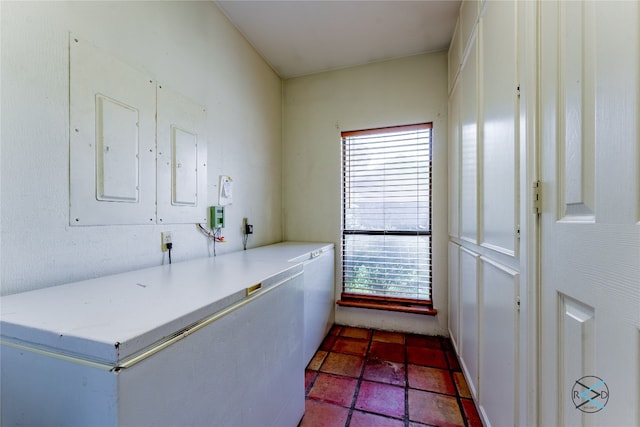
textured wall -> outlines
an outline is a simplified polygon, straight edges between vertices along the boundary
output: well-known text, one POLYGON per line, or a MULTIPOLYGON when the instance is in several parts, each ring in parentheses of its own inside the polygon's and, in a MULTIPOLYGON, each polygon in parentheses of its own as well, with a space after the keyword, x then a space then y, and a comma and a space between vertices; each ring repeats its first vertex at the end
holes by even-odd
MULTIPOLYGON (((434 303, 439 312, 437 317, 340 307, 336 308, 336 321, 340 323, 394 330, 447 335, 447 68, 447 54, 444 52, 422 55, 286 80, 284 84, 284 211, 286 240, 329 241, 340 247, 341 210, 341 156, 340 131, 346 131, 425 122, 434 122, 433 157, 434 161, 433 180, 433 285, 434 303)), ((337 263, 336 294, 338 298, 341 290, 339 263, 337 263)))
POLYGON ((158 80, 207 108, 209 203, 215 204, 219 174, 231 175, 234 181, 234 204, 227 209, 226 244, 216 247, 218 254, 241 249, 241 220, 248 216, 255 228, 249 247, 281 241, 281 169, 281 80, 211 2, 178 2, 3 2, 0 7, 1 23, 1 212, 2 294, 9 294, 107 274, 157 265, 164 261, 160 246, 160 231, 173 231, 173 261, 208 256, 212 250, 193 225, 69 227, 69 140, 69 74, 68 33, 72 32, 119 59, 154 76, 158 80))

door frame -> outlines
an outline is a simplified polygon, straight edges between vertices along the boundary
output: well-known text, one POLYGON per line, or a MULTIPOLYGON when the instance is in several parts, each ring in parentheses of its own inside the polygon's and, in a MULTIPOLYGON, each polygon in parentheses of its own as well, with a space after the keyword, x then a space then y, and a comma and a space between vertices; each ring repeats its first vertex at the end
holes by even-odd
POLYGON ((518 64, 520 107, 519 115, 520 191, 520 245, 521 285, 519 358, 520 398, 519 425, 538 425, 540 406, 540 376, 539 372, 540 358, 540 288, 540 232, 537 198, 538 193, 534 185, 540 178, 539 101, 539 71, 540 57, 539 38, 540 34, 539 21, 539 2, 518 2, 518 64))

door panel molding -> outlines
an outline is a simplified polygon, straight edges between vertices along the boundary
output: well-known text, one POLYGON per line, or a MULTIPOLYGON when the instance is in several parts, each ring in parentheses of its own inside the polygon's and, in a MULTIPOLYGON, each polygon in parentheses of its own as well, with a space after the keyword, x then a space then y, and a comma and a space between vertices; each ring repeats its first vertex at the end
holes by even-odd
POLYGON ((595 367, 595 308, 560 292, 557 294, 558 300, 558 368, 558 386, 557 390, 558 420, 557 425, 581 425, 581 413, 570 406, 572 401, 571 397, 567 398, 567 393, 572 392, 572 386, 577 379, 593 374, 595 367))
POLYGON ((566 2, 558 2, 558 59, 559 93, 557 110, 558 114, 558 187, 559 206, 558 218, 566 221, 595 222, 594 191, 594 161, 595 147, 594 136, 595 132, 594 67, 592 61, 594 54, 593 28, 593 6, 591 2, 566 2))

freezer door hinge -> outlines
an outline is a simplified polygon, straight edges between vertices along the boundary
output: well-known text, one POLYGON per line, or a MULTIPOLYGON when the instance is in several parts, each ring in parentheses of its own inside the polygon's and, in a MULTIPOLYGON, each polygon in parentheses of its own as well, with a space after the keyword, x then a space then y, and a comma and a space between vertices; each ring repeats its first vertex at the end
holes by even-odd
POLYGON ((520 311, 520 309, 521 303, 519 295, 516 299, 516 308, 519 313, 520 311))
POLYGON ((516 228, 516 237, 519 241, 521 237, 521 229, 519 223, 516 228))
POLYGON ((516 89, 516 94, 519 99, 521 94, 520 86, 519 84, 516 89))
POLYGON ((533 183, 532 199, 533 198, 532 202, 533 208, 533 212, 540 216, 541 213, 541 208, 542 210, 541 203, 542 205, 541 194, 541 182, 538 180, 533 183))

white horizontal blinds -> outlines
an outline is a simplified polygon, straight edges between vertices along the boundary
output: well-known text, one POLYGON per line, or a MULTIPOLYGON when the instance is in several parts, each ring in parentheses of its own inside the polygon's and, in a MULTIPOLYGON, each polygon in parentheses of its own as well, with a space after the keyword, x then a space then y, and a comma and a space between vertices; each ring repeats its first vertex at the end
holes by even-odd
POLYGON ((431 300, 430 269, 430 244, 431 236, 366 235, 346 234, 343 240, 343 293, 376 296, 422 300, 431 300))
POLYGON ((343 292, 353 294, 424 300, 431 298, 431 125, 424 124, 365 131, 343 133, 343 292))

